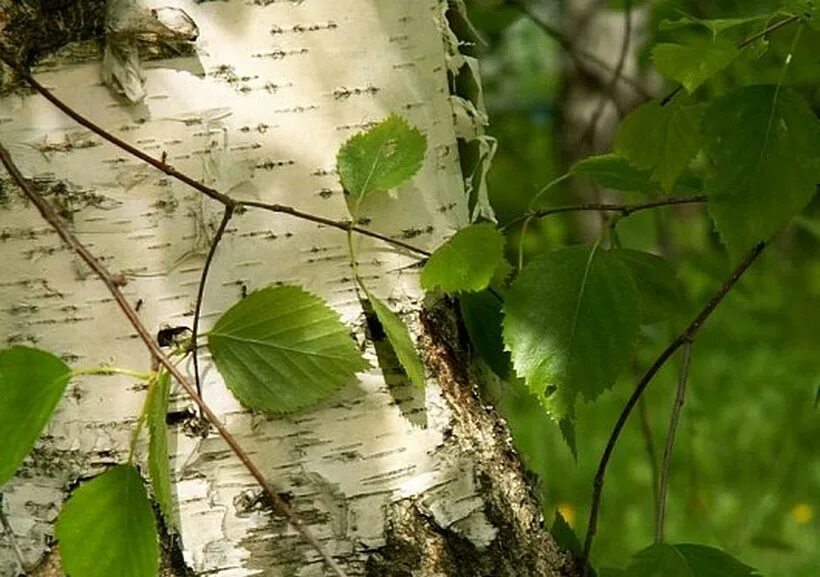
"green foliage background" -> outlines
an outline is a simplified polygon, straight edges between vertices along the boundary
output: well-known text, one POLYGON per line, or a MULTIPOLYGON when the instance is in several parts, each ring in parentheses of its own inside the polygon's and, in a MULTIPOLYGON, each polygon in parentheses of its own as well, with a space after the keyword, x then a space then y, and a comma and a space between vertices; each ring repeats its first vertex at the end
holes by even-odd
MULTIPOLYGON (((820 378, 818 323, 820 314, 820 202, 816 199, 783 233, 710 320, 694 345, 688 392, 672 466, 667 524, 668 542, 696 542, 721 547, 768 576, 814 577, 820 573, 820 413, 815 405, 820 378)), ((612 426, 639 374, 726 276, 729 262, 708 216, 702 209, 633 214, 618 225, 623 246, 653 251, 662 241, 670 247, 686 297, 674 321, 645 328, 635 369, 593 404, 578 404, 577 413, 578 462, 574 461, 558 429, 523 387, 508 386, 499 394, 519 448, 540 480, 545 514, 550 520, 559 506, 572 520, 577 534, 585 530, 594 469, 612 426)), ((487 43, 480 55, 491 122, 490 133, 499 139, 499 150, 489 176, 491 198, 502 225, 522 214, 537 190, 567 170, 558 159, 558 125, 562 94, 564 50, 513 7, 496 0, 468 1, 471 18, 487 43)), ((624 567, 632 553, 652 543, 653 517, 652 467, 647 452, 647 429, 659 461, 676 383, 676 363, 669 364, 650 387, 644 407, 632 417, 609 469, 594 557, 595 565, 624 567)), ((771 35, 769 52, 753 68, 741 59, 701 89, 717 95, 728 87, 759 82, 776 82, 795 33, 784 30, 771 35)), ((782 3, 766 2, 667 0, 651 3, 652 31, 663 18, 681 18, 680 11, 703 18, 737 17, 774 10, 782 3)), ((784 84, 796 87, 817 112, 820 107, 820 31, 805 26, 784 84)), ((576 219, 557 215, 532 228, 523 248, 526 256, 578 240, 576 219)), ((642 49, 644 66, 651 66, 650 49, 655 42, 685 39, 692 29, 659 32, 642 49)), ((558 189, 556 205, 573 202, 569 189, 558 189)), ((561 2, 547 2, 560 18, 550 23, 560 29, 561 2)), ((513 233, 507 254, 514 262, 518 239, 513 233)))

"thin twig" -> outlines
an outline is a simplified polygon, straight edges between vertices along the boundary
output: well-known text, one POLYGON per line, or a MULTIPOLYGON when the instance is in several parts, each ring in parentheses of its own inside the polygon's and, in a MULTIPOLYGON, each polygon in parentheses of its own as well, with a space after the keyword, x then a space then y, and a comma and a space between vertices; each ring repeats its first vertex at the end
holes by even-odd
POLYGON ((431 252, 415 247, 410 244, 358 226, 351 226, 350 221, 330 219, 298 210, 290 206, 273 203, 238 200, 200 182, 170 165, 162 159, 155 158, 118 137, 70 107, 41 84, 28 72, 0 50, 0 60, 12 68, 37 92, 65 114, 78 123, 122 150, 169 176, 181 182, 225 206, 232 205, 236 207, 251 207, 292 216, 299 219, 321 224, 344 231, 352 230, 358 234, 371 237, 420 255, 429 257, 431 252))
POLYGON ((637 212, 667 206, 689 204, 702 204, 708 200, 707 195, 694 195, 686 197, 670 197, 639 203, 630 204, 608 203, 595 202, 561 206, 535 210, 524 214, 511 221, 504 226, 505 229, 529 218, 540 218, 560 213, 593 211, 608 212, 616 212, 625 217, 637 212))
POLYGON ((678 348, 692 341, 704 323, 767 246, 768 241, 762 241, 755 246, 732 272, 727 280, 713 294, 703 308, 687 328, 666 347, 642 376, 620 414, 615 424, 601 458, 594 478, 590 512, 583 552, 584 577, 589 576, 589 556, 596 531, 603 488, 607 467, 620 435, 632 411, 643 393, 657 373, 678 348))
MULTIPOLYGON (((546 34, 558 43, 568 54, 579 68, 585 69, 580 59, 586 60, 607 72, 613 71, 613 66, 592 52, 581 48, 577 48, 571 40, 565 36, 562 32, 541 19, 530 7, 520 0, 508 0, 508 4, 516 8, 527 17, 546 34)), ((646 99, 651 99, 652 95, 647 90, 640 81, 620 73, 618 81, 632 88, 635 93, 646 99)))
MULTIPOLYGON (((736 49, 741 49, 747 46, 753 42, 785 26, 800 20, 800 15, 795 14, 785 18, 767 26, 762 30, 740 41, 736 45, 736 49)), ((671 102, 683 89, 683 85, 679 84, 669 93, 660 100, 660 105, 665 106, 671 102)))
POLYGON ((190 348, 192 355, 194 377, 196 390, 199 395, 202 396, 201 382, 198 359, 198 351, 197 342, 201 312, 206 284, 211 265, 213 261, 217 248, 233 215, 235 210, 233 204, 227 204, 225 207, 222 219, 211 241, 208 253, 205 260, 201 274, 196 297, 191 339, 190 348))
POLYGON ((675 400, 672 408, 663 457, 657 499, 658 504, 655 529, 655 543, 662 543, 664 539, 664 531, 667 495, 672 454, 674 447, 675 438, 680 416, 684 405, 690 364, 692 341, 685 343, 682 348, 682 357, 675 400))
POLYGON ((630 44, 632 33, 632 4, 631 0, 625 0, 624 13, 624 34, 617 62, 611 78, 604 90, 600 96, 599 101, 590 119, 579 140, 579 144, 589 141, 590 145, 594 147, 595 135, 597 130, 597 126, 604 111, 608 100, 615 101, 615 89, 623 72, 625 66, 630 44))
POLYGON ((337 577, 347 577, 345 573, 314 535, 308 529, 289 506, 279 495, 235 438, 200 396, 191 382, 163 352, 119 288, 119 282, 113 278, 112 274, 64 224, 48 202, 29 184, 16 165, 5 147, 0 142, 0 160, 12 178, 38 210, 42 216, 61 238, 89 267, 99 277, 150 353, 175 379, 197 405, 225 442, 262 488, 276 512, 286 518, 292 527, 311 545, 337 577))

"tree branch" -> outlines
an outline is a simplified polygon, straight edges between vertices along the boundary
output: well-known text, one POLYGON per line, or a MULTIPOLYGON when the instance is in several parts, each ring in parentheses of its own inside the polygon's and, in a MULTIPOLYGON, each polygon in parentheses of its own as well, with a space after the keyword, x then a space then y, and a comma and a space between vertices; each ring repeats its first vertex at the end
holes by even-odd
POLYGON ((725 282, 713 294, 703 308, 687 328, 664 349, 640 379, 635 389, 622 410, 615 424, 601 458, 594 479, 589 520, 584 545, 583 555, 584 577, 588 577, 590 567, 589 558, 597 526, 603 488, 607 467, 620 435, 632 411, 653 378, 678 348, 692 341, 704 323, 767 246, 768 241, 762 241, 753 248, 733 271, 725 282))
POLYGON ((678 423, 684 405, 691 355, 692 342, 686 342, 683 347, 683 357, 681 363, 675 399, 671 413, 663 457, 657 498, 658 506, 656 513, 655 542, 661 544, 664 540, 664 531, 667 495, 671 460, 678 423))
POLYGON ((196 404, 226 443, 262 488, 276 512, 286 518, 289 523, 314 549, 337 577, 347 577, 345 573, 298 517, 288 504, 283 500, 237 441, 197 392, 194 386, 160 348, 120 290, 121 281, 116 280, 110 272, 64 224, 48 202, 29 184, 16 165, 5 147, 0 142, 0 160, 12 178, 38 210, 44 219, 70 248, 85 262, 104 284, 125 316, 154 358, 170 373, 196 404))
POLYGON ((151 156, 116 136, 76 111, 49 91, 29 73, 0 49, 0 60, 15 70, 20 77, 57 108, 78 123, 122 150, 166 174, 225 206, 243 207, 253 207, 275 213, 285 214, 299 219, 324 225, 344 231, 351 230, 358 234, 376 239, 426 257, 430 257, 430 252, 407 243, 355 225, 345 220, 335 220, 301 211, 293 207, 280 204, 238 200, 218 191, 175 169, 163 160, 151 156))
POLYGON ((205 260, 201 274, 196 296, 190 348, 192 356, 195 385, 197 393, 202 397, 201 380, 199 369, 197 341, 201 311, 206 283, 210 268, 214 258, 216 250, 233 215, 235 210, 233 204, 225 205, 225 207, 222 219, 211 241, 208 253, 205 260))

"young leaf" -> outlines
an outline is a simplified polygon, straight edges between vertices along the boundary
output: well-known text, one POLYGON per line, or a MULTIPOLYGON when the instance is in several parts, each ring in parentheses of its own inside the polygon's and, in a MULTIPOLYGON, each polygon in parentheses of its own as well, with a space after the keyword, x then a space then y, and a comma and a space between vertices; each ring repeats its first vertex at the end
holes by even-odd
POLYGON ((364 132, 351 137, 339 150, 337 156, 337 166, 341 183, 348 196, 357 202, 363 197, 374 191, 385 191, 396 187, 408 180, 421 168, 426 149, 426 137, 417 129, 411 126, 399 115, 392 115, 364 132))
POLYGON ((497 269, 502 265, 505 240, 504 235, 492 224, 485 223, 472 225, 460 230, 434 252, 422 270, 421 283, 425 290, 441 290, 448 293, 459 292, 478 292, 488 287, 497 269))
POLYGON ((21 346, 15 346, 0 352, 0 487, 11 478, 26 456, 33 447, 60 400, 71 376, 70 368, 61 360, 48 352, 21 346))
POLYGON ((627 577, 754 577, 759 575, 754 569, 745 565, 719 549, 700 545, 684 544, 679 545, 655 544, 635 554, 626 570, 627 577))
POLYGON ((657 44, 652 51, 652 57, 660 73, 681 83, 691 93, 712 76, 730 64, 739 55, 739 50, 732 42, 720 39, 710 41, 697 41, 687 45, 675 44, 657 44))
POLYGON ((425 371, 406 326, 399 316, 394 313, 371 293, 367 292, 367 297, 370 302, 377 317, 383 328, 389 342, 393 348, 400 363, 412 383, 419 388, 425 388, 425 371))
POLYGON ((734 262, 758 242, 767 239, 804 208, 814 195, 820 178, 820 123, 807 103, 800 96, 788 89, 771 86, 753 86, 738 89, 715 101, 707 111, 703 121, 705 150, 713 162, 714 176, 707 184, 710 211, 734 262))
POLYGON ((504 340, 512 354, 513 366, 552 417, 557 420, 572 416, 575 400, 580 392, 587 400, 592 400, 611 385, 628 361, 640 322, 639 303, 637 291, 626 267, 613 254, 586 246, 577 246, 546 253, 530 262, 523 270, 508 292, 505 303, 504 340))
POLYGON ((155 517, 141 478, 132 465, 120 465, 109 470, 75 490, 60 512, 56 526, 56 534, 59 544, 65 573, 74 577, 157 577, 159 570, 159 550, 155 517))
POLYGON ((501 301, 488 290, 476 293, 465 293, 459 297, 461 314, 471 343, 475 351, 500 378, 506 379, 509 374, 510 366, 510 355, 504 348, 502 336, 502 327, 503 317, 501 309, 501 301))
POLYGON ((648 324, 660 321, 669 317, 672 312, 680 308, 683 294, 674 269, 668 261, 654 254, 626 249, 620 249, 611 251, 628 269, 635 283, 640 298, 641 316, 642 323, 648 324))
POLYGON ((369 368, 337 314, 318 297, 297 286, 284 285, 260 290, 240 301, 222 315, 208 335, 208 346, 218 369, 231 391, 248 408, 276 413, 291 412, 320 401, 354 380, 355 373, 369 368))
POLYGON ((170 474, 166 418, 171 381, 169 373, 161 371, 149 390, 148 410, 149 452, 148 462, 154 496, 168 528, 175 529, 171 489, 171 478, 170 474))
POLYGON ((703 111, 701 106, 684 106, 677 103, 662 106, 655 100, 639 106, 622 121, 617 130, 614 145, 615 151, 637 167, 651 172, 651 180, 659 183, 666 192, 670 191, 678 177, 689 164, 700 148, 699 122, 703 111))

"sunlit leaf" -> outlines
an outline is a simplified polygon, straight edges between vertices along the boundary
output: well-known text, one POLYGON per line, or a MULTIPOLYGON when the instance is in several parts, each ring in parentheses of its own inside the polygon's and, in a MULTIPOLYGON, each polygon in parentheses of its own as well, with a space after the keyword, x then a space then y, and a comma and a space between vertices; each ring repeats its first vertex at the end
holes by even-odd
POLYGON ((440 290, 444 292, 478 292, 488 287, 497 269, 502 265, 504 258, 503 253, 505 241, 504 236, 494 225, 486 223, 469 226, 460 230, 433 253, 422 271, 421 284, 425 290, 440 290))
POLYGON ((641 318, 643 323, 651 323, 666 319, 674 312, 680 310, 684 295, 675 270, 666 259, 650 253, 626 249, 619 249, 611 251, 629 270, 639 294, 641 310, 641 318))
POLYGON ((45 351, 21 346, 16 346, 0 351, 0 486, 10 479, 34 445, 58 404, 70 379, 71 370, 62 360, 45 351))
POLYGON ((229 388, 244 405, 252 409, 277 413, 294 411, 320 401, 346 385, 353 383, 357 372, 368 368, 349 332, 339 319, 338 315, 319 298, 296 286, 286 285, 266 288, 251 294, 223 314, 208 335, 208 345, 217 367, 229 388))
POLYGON ((638 294, 629 272, 619 259, 606 251, 585 246, 578 246, 548 252, 530 262, 512 285, 505 298, 504 341, 512 355, 513 365, 518 375, 525 379, 528 387, 554 419, 572 418, 577 395, 591 401, 610 386, 629 360, 640 322, 638 294))
POLYGON ((361 198, 374 191, 386 191, 400 185, 412 177, 421 167, 426 149, 426 137, 417 129, 411 126, 399 115, 391 115, 386 119, 367 130, 350 138, 339 150, 337 156, 337 166, 341 183, 346 193, 352 201, 357 203, 361 198))
POLYGON ((159 506, 167 527, 173 529, 175 525, 171 489, 171 481, 168 446, 166 417, 171 383, 170 375, 163 370, 157 376, 156 380, 149 389, 148 410, 147 416, 149 433, 149 455, 148 462, 154 496, 159 506))
POLYGON ((719 99, 710 106, 703 120, 705 149, 713 164, 713 176, 707 184, 710 211, 733 260, 737 260, 758 242, 767 239, 787 223, 806 206, 814 195, 820 178, 820 122, 806 102, 799 95, 785 88, 779 90, 774 86, 753 86, 738 89, 719 99))
POLYGON ((56 531, 65 572, 72 577, 157 577, 159 570, 159 550, 156 524, 152 508, 140 476, 132 465, 122 465, 113 468, 76 489, 63 507, 57 520, 56 531))
POLYGON ((617 130, 614 143, 614 150, 638 168, 650 171, 652 181, 659 182, 665 191, 670 191, 677 179, 697 153, 701 145, 700 140, 699 123, 703 110, 702 106, 686 106, 674 103, 662 107, 657 101, 651 101, 640 106, 634 110, 622 121, 617 130))
POLYGON ((692 94, 702 83, 727 66, 738 56, 739 51, 735 44, 726 40, 717 39, 712 41, 694 41, 689 44, 657 44, 652 51, 652 57, 660 73, 681 83, 692 94))
POLYGON ((719 549, 700 545, 686 544, 675 545, 663 544, 655 544, 635 554, 626 570, 626 577, 754 577, 759 575, 754 569, 745 565, 719 549))
POLYGON ((413 384, 421 389, 425 387, 425 374, 424 367, 414 345, 407 327, 400 317, 389 309, 385 304, 368 292, 367 296, 380 323, 402 367, 413 384))

